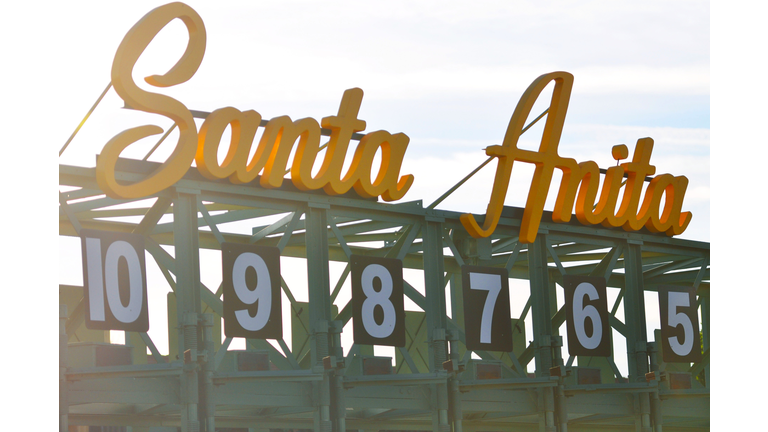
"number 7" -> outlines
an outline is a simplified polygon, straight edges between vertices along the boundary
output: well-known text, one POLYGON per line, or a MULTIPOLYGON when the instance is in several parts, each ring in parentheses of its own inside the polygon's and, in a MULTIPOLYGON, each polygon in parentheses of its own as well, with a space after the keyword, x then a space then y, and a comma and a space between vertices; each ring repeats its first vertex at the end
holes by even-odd
POLYGON ((470 288, 473 290, 483 290, 488 292, 483 309, 481 321, 480 338, 480 343, 491 343, 491 334, 493 313, 497 299, 502 288, 501 276, 497 274, 475 273, 469 273, 470 279, 470 288))

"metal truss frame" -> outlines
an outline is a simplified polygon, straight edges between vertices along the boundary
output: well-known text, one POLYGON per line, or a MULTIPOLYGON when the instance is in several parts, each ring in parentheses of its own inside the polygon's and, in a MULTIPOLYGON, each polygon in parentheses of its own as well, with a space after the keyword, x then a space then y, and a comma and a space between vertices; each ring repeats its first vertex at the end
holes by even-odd
MULTIPOLYGON (((292 188, 270 189, 205 180, 194 168, 173 187, 145 200, 116 200, 104 196, 95 183, 95 169, 59 165, 60 185, 73 189, 60 194, 60 236, 76 236, 84 228, 143 234, 146 247, 173 293, 169 297, 169 356, 162 356, 147 333, 126 335, 126 343, 134 347, 133 365, 73 367, 68 363, 68 344, 85 320, 83 303, 60 313, 60 412, 63 425, 122 425, 139 432, 153 426, 180 427, 182 431, 212 431, 223 428, 292 429, 343 432, 347 430, 431 430, 437 432, 521 430, 551 431, 584 430, 691 431, 709 429, 709 244, 599 227, 547 222, 546 214, 534 244, 520 244, 516 238, 523 210, 507 207, 492 239, 469 238, 459 222, 460 213, 423 207, 421 201, 390 204, 350 197, 301 192, 292 188), (286 340, 247 340, 247 349, 267 352, 274 370, 248 371, 226 370, 232 338, 221 339, 222 289, 201 283, 200 268, 206 264, 200 250, 218 250, 224 241, 276 246, 284 257, 301 258, 306 265, 307 287, 281 285, 290 305, 293 332, 290 349, 286 340), (344 303, 351 254, 398 258, 406 270, 405 294, 420 310, 407 312, 407 346, 396 350, 393 374, 365 375, 360 363, 374 354, 371 346, 347 345, 352 302, 344 303), (581 386, 568 379, 577 359, 563 356, 564 309, 558 308, 557 295, 564 274, 605 276, 609 288, 619 290, 611 309, 610 327, 626 341, 628 373, 624 377, 613 359, 578 358, 578 365, 601 365, 604 382, 581 386), (530 313, 529 340, 508 353, 465 350, 460 267, 465 264, 506 267, 511 278, 529 282, 529 297, 512 299, 526 304, 516 322, 521 327, 530 313), (658 345, 646 333, 645 293, 662 284, 696 287, 705 360, 681 369, 662 363, 658 345), (691 389, 670 388, 668 373, 675 370, 693 374, 691 389), (498 365, 500 376, 479 380, 472 366, 483 362, 498 365), (345 265, 339 277, 331 277, 330 262, 345 265), (308 300, 296 301, 299 292, 308 300)), ((136 181, 157 167, 154 162, 121 160, 117 170, 121 181, 136 181)))

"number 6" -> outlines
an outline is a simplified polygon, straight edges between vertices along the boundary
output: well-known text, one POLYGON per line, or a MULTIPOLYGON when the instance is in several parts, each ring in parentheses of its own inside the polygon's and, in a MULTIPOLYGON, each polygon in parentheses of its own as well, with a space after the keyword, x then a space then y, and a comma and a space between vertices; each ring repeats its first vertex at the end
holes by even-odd
POLYGON ((585 349, 591 350, 598 347, 602 339, 602 322, 598 310, 592 305, 588 305, 584 306, 584 297, 586 296, 593 301, 598 299, 599 295, 595 287, 591 284, 582 281, 576 288, 574 292, 573 308, 574 324, 575 332, 579 342, 585 349), (587 336, 585 326, 587 318, 591 320, 593 332, 591 336, 587 336))
POLYGON ((577 356, 585 356, 608 357, 612 354, 610 325, 608 319, 606 279, 599 277, 563 275, 563 286, 565 290, 565 305, 569 355, 577 356), (587 321, 591 324, 591 332, 588 333, 587 321))

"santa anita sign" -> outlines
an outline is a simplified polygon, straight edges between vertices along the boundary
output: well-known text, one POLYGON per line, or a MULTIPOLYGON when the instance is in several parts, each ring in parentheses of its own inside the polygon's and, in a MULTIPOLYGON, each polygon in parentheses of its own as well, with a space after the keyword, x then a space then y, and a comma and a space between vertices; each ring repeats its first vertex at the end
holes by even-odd
MULTIPOLYGON (((129 185, 117 181, 115 167, 121 151, 143 138, 164 132, 159 126, 147 125, 128 129, 115 136, 105 145, 97 162, 96 173, 99 187, 112 198, 139 198, 149 196, 171 186, 183 177, 194 161, 202 175, 210 179, 227 179, 234 184, 249 184, 257 179, 260 187, 275 188, 282 186, 293 146, 298 142, 290 170, 292 183, 300 190, 321 190, 330 195, 344 194, 352 189, 364 198, 380 197, 386 201, 396 201, 403 197, 414 181, 414 175, 399 175, 409 140, 406 134, 377 131, 366 134, 355 149, 352 165, 342 173, 352 134, 365 130, 366 122, 356 117, 362 102, 363 90, 355 88, 344 91, 337 115, 325 117, 319 123, 310 117, 293 121, 287 116, 274 117, 267 123, 253 155, 249 157, 262 116, 254 110, 241 111, 231 107, 217 109, 207 117, 198 131, 191 112, 179 100, 140 89, 132 79, 133 67, 154 37, 172 20, 180 18, 189 32, 189 42, 183 55, 166 74, 146 77, 145 81, 154 87, 170 87, 187 81, 195 74, 203 59, 206 42, 206 31, 201 17, 186 4, 173 3, 151 10, 127 33, 116 53, 111 73, 112 85, 123 100, 134 109, 166 116, 175 122, 180 132, 175 149, 169 158, 149 176, 129 185), (319 171, 311 175, 320 150, 321 126, 330 130, 331 134, 319 171), (228 126, 231 130, 231 139, 225 159, 220 163, 217 156, 223 133, 228 126), (375 179, 371 179, 374 157, 381 148, 381 162, 375 179)), ((520 242, 532 243, 537 233, 554 170, 559 169, 563 174, 552 216, 554 222, 568 222, 574 210, 579 222, 636 231, 644 227, 653 232, 663 232, 670 236, 682 233, 691 221, 692 214, 681 209, 688 182, 687 177, 664 174, 652 178, 643 196, 643 181, 655 173, 655 167, 649 164, 654 143, 649 137, 638 140, 632 161, 608 169, 598 196, 600 170, 594 161, 579 162, 558 155, 558 147, 573 84, 573 76, 566 72, 553 72, 538 77, 523 94, 510 121, 502 145, 488 147, 485 153, 499 160, 487 212, 481 227, 472 214, 462 215, 461 222, 472 237, 489 237, 500 220, 514 161, 528 162, 536 165, 520 229, 520 242), (538 152, 519 149, 517 144, 534 102, 551 81, 554 88, 538 152)), ((612 151, 615 160, 628 157, 628 147, 619 144, 612 151)))

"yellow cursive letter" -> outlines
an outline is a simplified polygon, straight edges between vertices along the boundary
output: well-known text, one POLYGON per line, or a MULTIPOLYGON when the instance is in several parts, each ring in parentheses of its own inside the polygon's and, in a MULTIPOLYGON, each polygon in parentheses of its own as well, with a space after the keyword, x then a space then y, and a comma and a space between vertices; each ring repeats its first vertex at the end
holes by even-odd
POLYGON ((471 214, 463 214, 459 219, 472 237, 478 238, 491 236, 501 216, 511 174, 512 167, 515 160, 536 164, 536 166, 520 228, 520 242, 525 243, 532 243, 537 233, 552 176, 555 168, 562 169, 563 175, 561 189, 565 189, 572 171, 578 171, 578 166, 575 160, 558 156, 557 151, 573 83, 573 76, 566 72, 553 72, 539 77, 526 89, 514 111, 501 146, 491 146, 486 149, 487 155, 498 157, 498 164, 491 196, 482 229, 471 214), (518 149, 517 144, 525 122, 535 102, 542 91, 552 81, 556 82, 538 152, 518 149))
POLYGON ((140 139, 163 132, 160 127, 149 125, 129 129, 113 137, 104 147, 97 161, 96 177, 99 187, 109 196, 115 198, 137 198, 154 194, 176 183, 186 172, 195 156, 197 145, 197 131, 192 114, 182 103, 168 96, 144 91, 138 87, 132 78, 133 67, 142 53, 157 34, 172 20, 178 18, 184 22, 189 33, 189 42, 181 59, 164 75, 153 75, 145 78, 146 83, 158 87, 170 87, 187 81, 194 75, 202 61, 206 43, 206 32, 201 18, 193 9, 181 3, 171 3, 152 10, 130 29, 121 43, 116 53, 111 73, 112 85, 127 105, 137 110, 164 115, 174 120, 179 127, 180 135, 175 149, 170 157, 148 177, 133 184, 120 184, 115 177, 115 165, 121 152, 127 147, 140 139))

